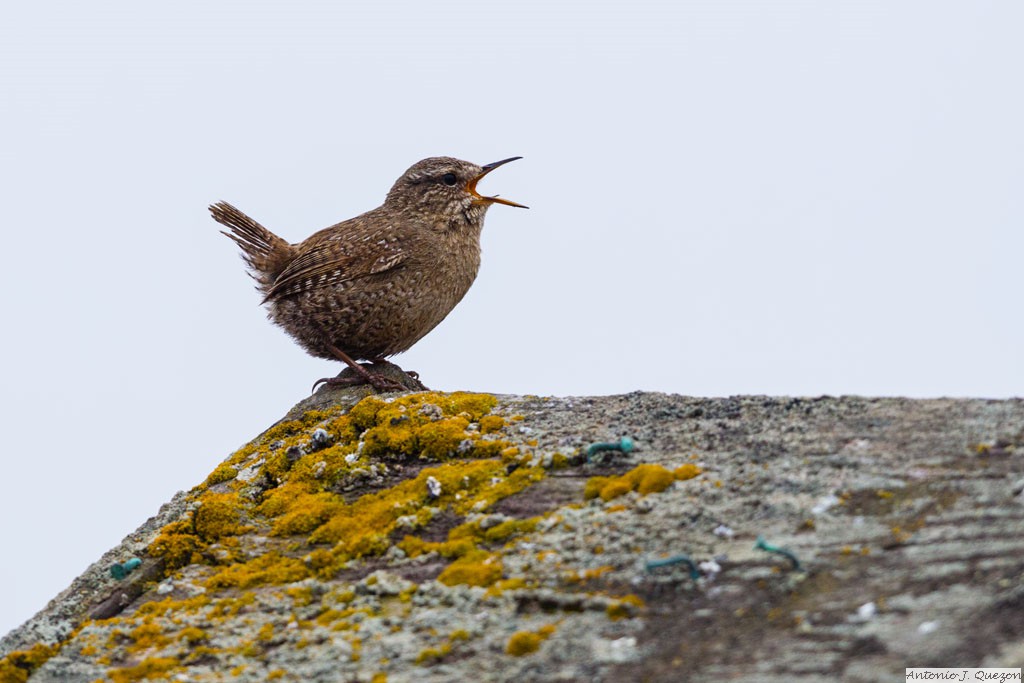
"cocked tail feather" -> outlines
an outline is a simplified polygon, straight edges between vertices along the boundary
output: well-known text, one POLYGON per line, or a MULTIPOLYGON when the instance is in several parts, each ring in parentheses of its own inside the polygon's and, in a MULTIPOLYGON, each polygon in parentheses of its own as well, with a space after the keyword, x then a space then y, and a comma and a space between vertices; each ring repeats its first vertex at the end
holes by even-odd
POLYGON ((220 231, 235 242, 243 251, 243 258, 250 271, 250 275, 257 281, 259 290, 266 295, 280 274, 295 257, 294 247, 227 202, 219 202, 209 207, 212 217, 231 231, 220 231))

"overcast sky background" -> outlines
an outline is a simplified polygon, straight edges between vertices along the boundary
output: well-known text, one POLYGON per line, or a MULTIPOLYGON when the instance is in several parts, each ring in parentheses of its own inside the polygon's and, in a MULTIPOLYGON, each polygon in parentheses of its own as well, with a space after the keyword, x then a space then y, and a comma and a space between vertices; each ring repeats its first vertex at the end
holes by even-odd
POLYGON ((305 397, 314 380, 342 367, 308 357, 267 320, 234 248, 205 211, 213 200, 229 200, 290 241, 379 205, 395 178, 423 156, 452 155, 482 164, 518 154, 525 158, 490 175, 480 188, 532 206, 529 212, 495 205, 486 219, 482 273, 468 296, 440 327, 397 361, 436 389, 574 395, 651 390, 706 396, 747 393, 1005 397, 1023 394, 1024 180, 1024 4, 1015 1, 649 2, 210 3, 5 3, 0 13, 0 221, 4 232, 2 398, 4 462, 0 517, 5 560, 0 566, 0 634, 20 624, 177 491, 198 484, 218 462, 305 397))

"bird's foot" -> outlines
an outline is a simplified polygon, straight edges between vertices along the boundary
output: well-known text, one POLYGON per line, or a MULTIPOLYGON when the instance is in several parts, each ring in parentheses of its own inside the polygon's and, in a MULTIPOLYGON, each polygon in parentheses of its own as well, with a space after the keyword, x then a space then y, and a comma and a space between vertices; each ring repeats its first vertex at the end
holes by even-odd
POLYGON ((392 368, 396 371, 405 375, 413 379, 422 388, 419 390, 428 391, 430 390, 420 382, 420 377, 419 373, 415 371, 405 370, 396 364, 384 359, 378 358, 370 360, 376 366, 381 366, 382 369, 387 368, 392 368))
POLYGON ((314 385, 312 391, 315 392, 321 385, 334 386, 353 386, 365 384, 371 385, 377 392, 416 391, 424 391, 429 390, 419 381, 417 373, 407 373, 398 366, 383 359, 377 358, 372 359, 372 370, 349 359, 347 355, 340 351, 335 351, 337 355, 350 366, 337 377, 320 379, 314 385))
POLYGON ((365 376, 360 374, 319 379, 314 384, 311 391, 313 394, 321 385, 332 386, 355 386, 369 384, 378 392, 382 393, 400 391, 406 391, 410 389, 399 382, 375 373, 365 371, 365 376))

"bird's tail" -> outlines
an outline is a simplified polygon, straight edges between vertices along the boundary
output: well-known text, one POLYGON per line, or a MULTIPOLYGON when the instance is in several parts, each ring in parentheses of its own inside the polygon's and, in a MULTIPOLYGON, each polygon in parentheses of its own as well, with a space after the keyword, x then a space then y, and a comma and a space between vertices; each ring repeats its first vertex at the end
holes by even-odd
POLYGON ((291 245, 227 202, 219 202, 208 207, 215 220, 231 230, 221 232, 235 242, 243 251, 243 258, 249 268, 251 276, 258 282, 258 287, 265 295, 277 278, 294 256, 291 245))

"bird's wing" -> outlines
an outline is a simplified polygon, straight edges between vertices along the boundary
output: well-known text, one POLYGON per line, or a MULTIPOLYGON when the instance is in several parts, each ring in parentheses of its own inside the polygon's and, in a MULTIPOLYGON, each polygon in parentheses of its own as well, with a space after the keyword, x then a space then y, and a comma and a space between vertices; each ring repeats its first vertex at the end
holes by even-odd
POLYGON ((401 242, 383 233, 375 233, 350 241, 343 241, 338 233, 329 230, 316 234, 300 246, 300 253, 280 274, 267 292, 264 302, 388 271, 400 266, 406 258, 401 242))

